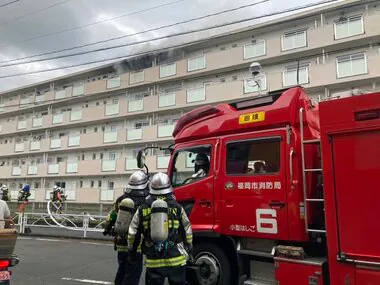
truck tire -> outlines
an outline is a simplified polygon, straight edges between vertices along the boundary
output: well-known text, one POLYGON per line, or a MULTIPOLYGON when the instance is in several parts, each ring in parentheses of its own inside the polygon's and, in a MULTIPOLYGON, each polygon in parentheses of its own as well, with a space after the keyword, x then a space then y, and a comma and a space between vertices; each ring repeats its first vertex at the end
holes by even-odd
POLYGON ((231 285, 231 265, 229 260, 225 252, 221 248, 214 244, 205 243, 203 244, 194 245, 194 261, 196 265, 200 266, 200 276, 198 279, 198 285, 231 285))

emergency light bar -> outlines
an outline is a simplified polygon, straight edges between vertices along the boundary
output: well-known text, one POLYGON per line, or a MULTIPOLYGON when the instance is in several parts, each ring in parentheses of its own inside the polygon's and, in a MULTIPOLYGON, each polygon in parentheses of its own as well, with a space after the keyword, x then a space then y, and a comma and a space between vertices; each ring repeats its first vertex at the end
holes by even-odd
POLYGON ((268 93, 268 95, 254 98, 247 100, 246 100, 233 103, 229 104, 237 110, 242 110, 251 108, 256 107, 260 107, 273 104, 274 102, 278 100, 283 93, 284 92, 288 90, 290 88, 285 88, 287 89, 283 89, 274 91, 268 93))
POLYGON ((176 125, 172 134, 174 138, 181 130, 182 130, 184 126, 191 122, 199 119, 205 117, 215 114, 216 114, 221 111, 216 108, 212 106, 208 105, 194 110, 189 112, 184 115, 177 121, 176 125))

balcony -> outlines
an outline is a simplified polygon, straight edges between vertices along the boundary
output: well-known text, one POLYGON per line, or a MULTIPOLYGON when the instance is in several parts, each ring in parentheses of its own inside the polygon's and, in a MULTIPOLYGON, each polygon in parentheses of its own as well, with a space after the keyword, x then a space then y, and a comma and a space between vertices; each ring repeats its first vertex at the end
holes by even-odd
POLYGON ((137 165, 137 161, 136 158, 126 158, 125 161, 125 170, 137 170, 139 169, 137 165))
POLYGON ((12 168, 12 176, 20 176, 22 171, 22 168, 19 166, 15 166, 13 167, 12 168))
POLYGON ((55 100, 60 100, 66 98, 66 90, 59 90, 61 91, 56 91, 55 94, 55 100))
POLYGON ((142 99, 130 99, 128 102, 128 112, 132 112, 143 111, 144 109, 144 98, 140 98, 142 99))
POLYGON ((121 79, 118 75, 118 77, 114 77, 107 80, 106 88, 109 89, 116 88, 121 86, 121 79))
POLYGON ((36 175, 38 172, 38 166, 36 165, 29 165, 28 168, 27 174, 30 175, 36 175))
POLYGON ((142 139, 143 133, 143 129, 127 129, 127 141, 140 140, 142 139))
POLYGON ((169 164, 170 158, 170 156, 158 156, 157 159, 157 169, 167 169, 169 164))
POLYGON ((116 160, 102 160, 102 166, 101 171, 104 172, 115 171, 116 169, 116 160))
POLYGON ((19 143, 16 143, 15 146, 14 152, 23 152, 24 150, 25 143, 23 142, 19 143))
POLYGON ((70 120, 71 122, 81 120, 82 118, 82 109, 78 109, 80 110, 72 110, 70 113, 70 120))
POLYGON ((190 89, 192 90, 187 90, 187 103, 191 103, 195 102, 204 101, 206 100, 206 96, 205 87, 200 87, 202 88, 190 89))
POLYGON ((80 96, 84 94, 84 84, 82 84, 80 85, 74 86, 73 89, 72 95, 73 97, 78 96, 80 96))
POLYGON ((118 135, 117 131, 112 131, 114 132, 104 132, 103 135, 103 142, 106 143, 114 143, 118 141, 118 135))
POLYGON ((51 139, 50 144, 50 148, 53 149, 60 148, 61 146, 61 138, 57 138, 55 139, 51 139))
POLYGON ((68 147, 80 146, 80 140, 81 136, 79 135, 70 135, 68 138, 68 147))
POLYGON ((56 114, 55 115, 54 114, 52 118, 52 122, 53 126, 55 124, 61 124, 63 121, 63 114, 56 114))
POLYGON ((66 173, 77 173, 78 171, 78 162, 68 162, 66 165, 66 173))
POLYGON ((30 151, 33 151, 40 150, 41 146, 41 142, 39 141, 31 141, 30 144, 30 151))
POLYGON ((159 100, 158 107, 160 108, 174 106, 176 105, 176 93, 174 92, 169 92, 171 93, 167 93, 159 94, 159 100))
POLYGON ((100 192, 100 201, 108 202, 113 201, 114 201, 115 191, 114 189, 101 189, 100 192))
POLYGON ((172 137, 173 129, 174 131, 175 124, 169 124, 165 125, 158 125, 158 138, 168 137, 172 137))
POLYGON ((19 130, 26 129, 27 125, 27 121, 25 120, 21 120, 23 121, 18 121, 17 125, 17 129, 19 130))
POLYGON ((119 114, 119 110, 120 106, 119 103, 116 103, 112 104, 107 104, 106 107, 105 115, 108 116, 115 115, 119 114))
POLYGON ((48 164, 48 174, 59 174, 60 166, 59 168, 59 163, 55 163, 53 164, 48 164))
POLYGON ((20 104, 19 102, 20 108, 28 107, 26 106, 29 105, 31 102, 31 100, 29 96, 26 98, 20 99, 20 104))
POLYGON ((45 95, 43 94, 41 95, 36 95, 35 98, 35 102, 36 104, 40 104, 44 103, 45 99, 45 95))
POLYGON ((43 122, 43 121, 42 117, 37 117, 39 118, 33 118, 32 121, 32 126, 33 128, 37 127, 41 127, 43 122))

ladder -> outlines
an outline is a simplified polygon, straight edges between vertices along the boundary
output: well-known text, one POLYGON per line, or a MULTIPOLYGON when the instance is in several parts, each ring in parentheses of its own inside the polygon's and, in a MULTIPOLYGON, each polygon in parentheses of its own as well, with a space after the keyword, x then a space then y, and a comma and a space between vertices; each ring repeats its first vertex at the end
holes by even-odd
POLYGON ((304 207, 305 215, 304 213, 305 223, 305 228, 306 232, 311 233, 326 233, 326 229, 314 229, 309 227, 308 220, 308 207, 309 203, 324 203, 324 199, 310 198, 307 195, 307 185, 306 174, 310 172, 320 172, 322 175, 322 162, 321 164, 321 168, 306 168, 305 151, 305 145, 310 144, 314 144, 320 146, 320 139, 305 140, 304 135, 304 108, 300 108, 299 113, 300 128, 301 142, 301 151, 302 169, 303 187, 304 207))

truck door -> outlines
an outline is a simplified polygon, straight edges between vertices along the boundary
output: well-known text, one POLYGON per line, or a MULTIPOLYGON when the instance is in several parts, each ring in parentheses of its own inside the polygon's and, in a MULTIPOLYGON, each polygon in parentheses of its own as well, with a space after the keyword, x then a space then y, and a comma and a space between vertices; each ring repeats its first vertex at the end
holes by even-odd
POLYGON ((184 208, 192 223, 193 230, 198 231, 211 231, 213 227, 214 223, 214 163, 210 163, 215 159, 215 146, 216 144, 214 140, 207 140, 203 141, 198 141, 196 145, 193 143, 181 144, 176 147, 171 164, 169 168, 169 172, 171 177, 175 196, 184 208))
MULTIPOLYGON (((380 130, 374 131, 360 131, 355 133, 338 135, 333 135, 331 141, 331 147, 333 158, 333 168, 335 188, 337 230, 339 254, 342 260, 351 261, 359 264, 368 261, 373 265, 376 265, 378 270, 380 269, 380 222, 379 224, 380 210, 379 204, 380 198, 379 184, 380 170, 380 130)), ((364 282, 356 284, 380 284, 377 278, 377 282, 369 283, 364 282)), ((361 278, 364 280, 364 270, 359 270, 361 278)), ((376 274, 379 279, 379 272, 370 274, 376 274)))
POLYGON ((286 163, 286 130, 255 133, 225 137, 222 141, 221 164, 215 187, 221 191, 220 209, 221 215, 221 227, 222 233, 248 237, 279 239, 287 240, 288 236, 286 163))

